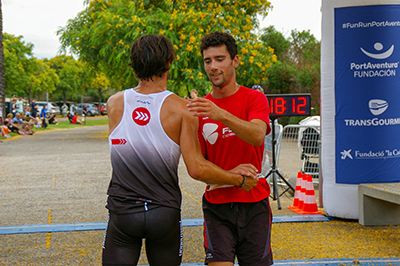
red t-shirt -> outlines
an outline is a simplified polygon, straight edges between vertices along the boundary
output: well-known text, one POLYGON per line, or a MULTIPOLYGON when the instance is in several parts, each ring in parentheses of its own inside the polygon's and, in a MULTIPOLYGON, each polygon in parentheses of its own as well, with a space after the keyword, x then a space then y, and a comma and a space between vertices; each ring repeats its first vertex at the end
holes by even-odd
MULTIPOLYGON (((198 134, 201 147, 206 159, 226 170, 230 170, 241 164, 252 163, 261 173, 264 145, 257 147, 247 143, 239 138, 226 126, 222 122, 213 120, 207 117, 200 117, 198 134)), ((265 121, 268 126, 266 135, 272 130, 269 124, 269 107, 267 97, 261 92, 241 86, 239 90, 234 94, 225 98, 217 99, 208 94, 205 98, 210 100, 219 107, 229 112, 239 118, 246 121, 250 121, 254 119, 259 119, 265 121)), ((257 202, 262 200, 269 196, 270 190, 268 183, 262 177, 257 186, 248 192, 234 187, 228 187, 215 189, 210 191, 206 191, 205 196, 208 201, 214 204, 236 202, 257 202)))
POLYGON ((73 124, 77 123, 77 116, 73 116, 72 121, 73 124))

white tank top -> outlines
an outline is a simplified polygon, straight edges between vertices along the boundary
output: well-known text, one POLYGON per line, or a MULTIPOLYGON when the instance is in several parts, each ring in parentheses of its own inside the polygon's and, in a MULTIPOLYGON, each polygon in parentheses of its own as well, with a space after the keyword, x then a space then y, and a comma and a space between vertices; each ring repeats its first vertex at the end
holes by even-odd
POLYGON ((160 110, 166 98, 173 93, 169 91, 145 95, 138 93, 133 89, 124 90, 124 110, 122 118, 119 124, 109 136, 109 142, 113 172, 108 191, 108 201, 107 208, 119 214, 141 212, 144 206, 146 210, 160 206, 172 207, 180 209, 181 203, 181 194, 179 186, 177 173, 180 154, 180 146, 170 139, 163 128, 160 119, 160 110))

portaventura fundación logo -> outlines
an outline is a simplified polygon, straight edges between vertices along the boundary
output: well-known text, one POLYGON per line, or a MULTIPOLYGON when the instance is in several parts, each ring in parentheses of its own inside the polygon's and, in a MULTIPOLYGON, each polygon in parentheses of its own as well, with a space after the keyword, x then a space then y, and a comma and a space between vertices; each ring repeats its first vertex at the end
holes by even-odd
POLYGON ((368 52, 361 47, 361 51, 366 55, 374 59, 386 59, 391 56, 394 50, 394 45, 393 45, 386 51, 381 53, 379 52, 383 49, 383 45, 380 43, 378 42, 374 44, 374 49, 380 53, 376 53, 376 54, 368 52))
MULTIPOLYGON (((350 70, 353 71, 353 78, 362 78, 385 77, 391 77, 396 76, 396 71, 399 66, 399 61, 394 62, 372 62, 356 63, 354 62, 350 63, 350 70)), ((360 51, 369 58, 380 60, 387 59, 391 57, 395 49, 395 45, 393 44, 385 51, 383 44, 379 42, 376 42, 373 47, 376 51, 372 52, 367 51, 367 48, 360 47, 360 51)))

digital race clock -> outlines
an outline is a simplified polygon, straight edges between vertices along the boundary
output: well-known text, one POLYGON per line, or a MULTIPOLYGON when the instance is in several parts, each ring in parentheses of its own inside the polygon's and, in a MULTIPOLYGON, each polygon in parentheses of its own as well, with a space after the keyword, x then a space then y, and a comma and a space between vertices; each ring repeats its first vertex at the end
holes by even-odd
POLYGON ((275 118, 273 117, 290 116, 309 116, 311 113, 311 94, 267 94, 270 110, 270 117, 275 118))

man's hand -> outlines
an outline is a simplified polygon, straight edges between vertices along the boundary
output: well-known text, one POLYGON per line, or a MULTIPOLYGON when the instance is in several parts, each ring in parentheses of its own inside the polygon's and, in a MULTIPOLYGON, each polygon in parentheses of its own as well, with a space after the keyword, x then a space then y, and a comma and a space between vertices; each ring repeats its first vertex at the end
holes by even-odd
POLYGON ((227 112, 226 111, 220 108, 214 104, 214 103, 207 99, 199 97, 196 98, 191 100, 190 101, 187 105, 189 111, 193 113, 194 116, 197 116, 208 117, 213 120, 217 121, 221 121, 223 118, 223 114, 227 112))
POLYGON ((246 178, 245 184, 240 188, 245 191, 249 191, 256 186, 259 180, 258 178, 254 179, 252 178, 246 178))
POLYGON ((240 164, 234 168, 228 171, 230 171, 230 172, 246 176, 253 179, 258 179, 257 172, 257 168, 251 164, 240 164))
POLYGON ((244 184, 241 188, 242 190, 249 191, 256 186, 259 180, 257 173, 257 168, 251 164, 241 164, 230 170, 230 172, 239 174, 244 175, 246 179, 244 184))

